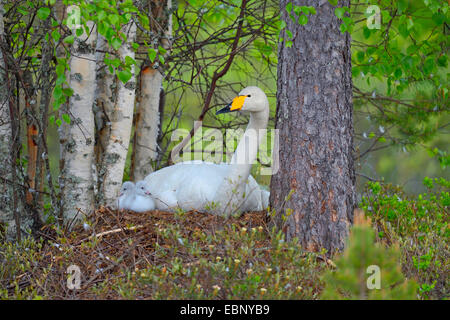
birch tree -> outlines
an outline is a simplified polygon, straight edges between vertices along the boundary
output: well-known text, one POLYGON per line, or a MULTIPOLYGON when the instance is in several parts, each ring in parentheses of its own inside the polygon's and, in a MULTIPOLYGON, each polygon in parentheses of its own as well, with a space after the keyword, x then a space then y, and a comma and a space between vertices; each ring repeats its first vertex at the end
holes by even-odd
MULTIPOLYGON (((158 146, 157 141, 159 132, 160 122, 159 108, 160 104, 160 92, 162 87, 163 75, 153 60, 143 64, 140 76, 140 95, 136 115, 136 124, 134 142, 132 169, 132 175, 134 180, 141 180, 146 176, 153 171, 152 166, 152 161, 155 161, 158 155, 158 146)), ((172 31, 172 18, 171 14, 172 4, 171 0, 155 1, 153 10, 149 10, 153 17, 153 21, 163 21, 152 25, 152 30, 156 30, 162 33, 161 39, 155 39, 160 46, 159 51, 163 51, 167 55, 170 48, 170 42, 172 31)))
POLYGON ((11 210, 10 206, 11 200, 11 189, 9 181, 11 177, 9 163, 9 152, 11 129, 8 106, 8 97, 9 95, 7 90, 5 70, 5 61, 2 53, 1 46, 4 43, 5 39, 3 16, 3 2, 0 0, 0 177, 3 177, 0 180, 0 221, 7 223, 12 221, 11 210))
POLYGON ((69 101, 68 109, 70 121, 62 147, 65 151, 65 165, 61 172, 62 180, 62 207, 64 207, 64 219, 65 223, 82 220, 82 214, 90 214, 94 208, 93 176, 94 154, 94 118, 92 107, 94 102, 96 81, 96 69, 95 52, 97 35, 93 21, 88 21, 86 24, 90 31, 88 35, 85 30, 80 37, 76 37, 71 50, 70 65, 69 86, 74 91, 69 101))
MULTIPOLYGON (((134 108, 135 92, 134 61, 135 55, 132 46, 136 36, 136 24, 131 20, 123 29, 127 40, 118 50, 120 59, 131 64, 130 71, 119 71, 118 75, 120 82, 116 80, 117 86, 116 100, 112 112, 108 112, 109 116, 110 127, 108 140, 106 142, 106 148, 102 158, 101 170, 105 173, 101 175, 102 179, 101 183, 104 203, 108 206, 114 206, 122 183, 124 170, 129 146, 134 108)), ((103 93, 109 93, 110 78, 109 75, 104 83, 106 87, 103 93)), ((110 108, 111 102, 107 101, 106 105, 110 108)), ((107 96, 103 95, 104 101, 108 100, 107 96)), ((111 97, 116 96, 112 93, 111 97)))

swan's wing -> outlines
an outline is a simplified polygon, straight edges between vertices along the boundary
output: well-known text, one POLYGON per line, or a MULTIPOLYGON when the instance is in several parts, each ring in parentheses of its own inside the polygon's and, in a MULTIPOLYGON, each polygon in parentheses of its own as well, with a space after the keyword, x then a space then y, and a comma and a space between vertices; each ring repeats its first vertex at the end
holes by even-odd
POLYGON ((217 165, 212 163, 198 162, 186 162, 167 167, 150 174, 144 179, 147 183, 149 190, 154 198, 158 209, 166 209, 178 206, 184 210, 190 210, 194 209, 203 211, 212 201, 218 188, 223 180, 223 178, 227 173, 227 164, 217 165))

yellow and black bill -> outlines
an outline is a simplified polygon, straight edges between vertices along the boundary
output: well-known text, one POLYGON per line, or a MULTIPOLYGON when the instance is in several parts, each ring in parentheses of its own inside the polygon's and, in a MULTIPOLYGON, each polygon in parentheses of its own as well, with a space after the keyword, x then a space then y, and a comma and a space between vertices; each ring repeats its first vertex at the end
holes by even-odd
POLYGON ((245 100, 245 98, 247 98, 246 94, 245 96, 238 96, 234 98, 232 102, 225 107, 221 109, 216 112, 216 115, 224 113, 228 113, 230 112, 237 111, 241 110, 244 104, 245 100))

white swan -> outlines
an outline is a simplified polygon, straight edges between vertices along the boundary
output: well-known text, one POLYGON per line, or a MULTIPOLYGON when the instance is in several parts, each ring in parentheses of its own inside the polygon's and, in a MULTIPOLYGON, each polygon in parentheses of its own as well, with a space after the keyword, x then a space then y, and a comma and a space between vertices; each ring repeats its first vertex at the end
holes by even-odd
POLYGON ((134 194, 135 190, 135 186, 133 182, 129 181, 125 181, 127 182, 124 182, 120 190, 119 196, 118 199, 118 209, 120 210, 124 209, 128 210, 130 208, 131 204, 134 194))
POLYGON ((137 182, 135 186, 131 181, 126 181, 122 186, 118 201, 118 205, 119 209, 125 209, 137 212, 143 212, 153 210, 155 209, 155 203, 148 188, 146 182, 142 181, 137 182))
POLYGON ((176 164, 151 173, 144 179, 156 203, 157 208, 163 210, 172 210, 177 207, 186 210, 196 210, 221 215, 229 216, 230 214, 262 210, 268 207, 269 192, 261 189, 255 180, 250 174, 251 167, 256 158, 259 144, 267 127, 269 115, 269 104, 265 93, 257 87, 245 87, 230 104, 215 114, 220 114, 239 110, 250 113, 250 118, 247 128, 236 149, 230 164, 216 164, 207 162, 189 161, 176 164))

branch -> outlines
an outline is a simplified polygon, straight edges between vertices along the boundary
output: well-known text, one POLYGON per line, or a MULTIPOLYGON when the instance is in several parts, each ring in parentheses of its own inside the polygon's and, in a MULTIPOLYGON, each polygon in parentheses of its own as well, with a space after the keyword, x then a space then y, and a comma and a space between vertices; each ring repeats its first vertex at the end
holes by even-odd
MULTIPOLYGON (((200 124, 208 110, 216 87, 217 81, 225 75, 229 69, 232 63, 237 52, 237 48, 241 35, 243 25, 246 3, 247 5, 247 0, 243 0, 241 5, 241 9, 240 14, 238 20, 238 25, 236 33, 230 54, 228 60, 223 68, 219 73, 215 72, 212 79, 211 85, 206 97, 205 103, 196 123, 188 136, 183 139, 182 142, 173 148, 171 154, 176 154, 180 152, 186 145, 195 134, 200 126, 200 124)), ((170 158, 169 160, 170 164, 172 162, 170 158)))

